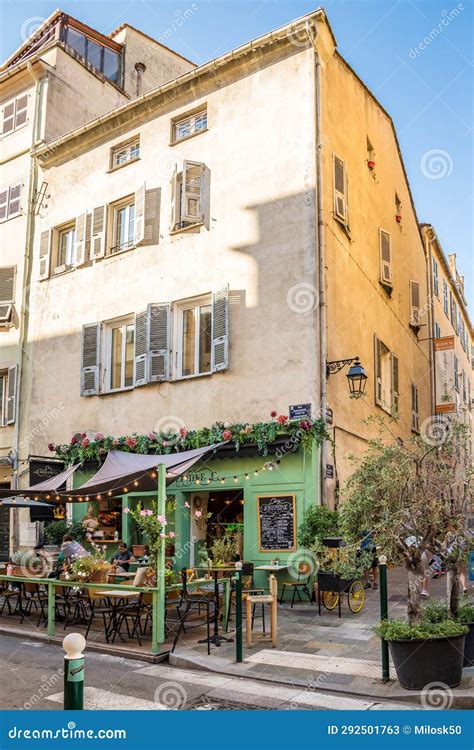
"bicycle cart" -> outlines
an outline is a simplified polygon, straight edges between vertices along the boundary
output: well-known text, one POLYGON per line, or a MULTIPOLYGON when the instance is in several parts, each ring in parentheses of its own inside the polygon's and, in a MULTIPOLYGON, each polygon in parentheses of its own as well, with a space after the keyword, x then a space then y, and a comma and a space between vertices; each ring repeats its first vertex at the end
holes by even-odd
POLYGON ((341 608, 344 595, 347 594, 347 601, 350 611, 354 613, 360 612, 364 606, 365 596, 365 591, 364 586, 361 580, 356 578, 345 579, 338 575, 330 572, 319 572, 317 576, 318 590, 318 611, 321 616, 321 602, 326 610, 332 610, 338 607, 338 615, 341 619, 341 608))

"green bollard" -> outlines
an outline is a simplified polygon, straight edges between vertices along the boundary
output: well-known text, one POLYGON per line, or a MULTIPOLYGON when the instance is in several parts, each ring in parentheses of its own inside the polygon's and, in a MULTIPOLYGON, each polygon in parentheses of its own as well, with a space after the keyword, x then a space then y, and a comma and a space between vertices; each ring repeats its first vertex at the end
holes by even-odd
MULTIPOLYGON (((388 606, 387 583, 387 557, 383 555, 379 557, 380 587, 380 616, 381 620, 388 620, 388 606)), ((382 680, 384 683, 390 680, 389 667, 389 651, 388 642, 382 638, 381 643, 382 671, 382 680)))
POLYGON ((86 640, 80 633, 71 633, 63 639, 63 647, 66 653, 64 660, 64 710, 83 710, 84 673, 84 660, 83 651, 86 645, 86 640))
POLYGON ((240 664, 243 660, 242 629, 242 586, 241 569, 237 569, 236 572, 236 662, 240 664))

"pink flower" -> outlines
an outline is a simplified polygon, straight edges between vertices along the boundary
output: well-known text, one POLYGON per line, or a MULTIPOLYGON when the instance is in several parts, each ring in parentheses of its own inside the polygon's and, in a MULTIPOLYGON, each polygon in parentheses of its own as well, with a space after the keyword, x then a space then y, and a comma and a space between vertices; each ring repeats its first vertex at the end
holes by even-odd
POLYGON ((195 518, 201 518, 202 516, 202 511, 198 510, 196 510, 194 514, 195 516, 195 518))
POLYGON ((86 432, 82 432, 84 433, 81 433, 81 438, 83 438, 87 437, 87 433, 86 432))
POLYGON ((154 432, 152 432, 148 433, 148 436, 147 436, 150 441, 155 441, 156 437, 154 432))
POLYGON ((127 507, 125 507, 123 511, 123 512, 127 514, 130 513, 130 509, 127 507))
POLYGON ((249 434, 251 433, 253 429, 251 425, 246 425, 245 429, 245 433, 249 434))
POLYGON ((186 427, 181 427, 179 431, 179 434, 181 438, 185 438, 188 434, 188 431, 186 427))
POLYGON ((136 447, 137 443, 136 439, 132 437, 128 437, 126 440, 126 443, 128 447, 132 448, 132 449, 136 447))
POLYGON ((168 523, 167 522, 165 517, 161 515, 157 515, 157 519, 162 526, 164 526, 168 523))
POLYGON ((274 410, 272 410, 270 414, 271 417, 273 418, 277 417, 277 412, 274 410))
POLYGON ((190 504, 186 501, 184 503, 184 507, 186 508, 190 508, 190 504))
POLYGON ((226 429, 225 429, 222 434, 222 437, 224 441, 228 441, 232 439, 232 433, 230 430, 226 429))
POLYGON ((169 446, 169 442, 166 440, 164 440, 163 443, 163 447, 165 448, 169 446))
POLYGON ((168 536, 171 538, 175 538, 176 537, 176 533, 172 531, 170 531, 168 536))
POLYGON ((70 444, 72 445, 76 445, 78 441, 78 439, 76 435, 74 435, 71 439, 70 444))
POLYGON ((307 431, 311 429, 311 424, 308 420, 304 420, 300 422, 300 428, 303 430, 307 431))
POLYGON ((49 451, 54 452, 55 450, 55 445, 53 443, 49 443, 48 446, 49 451))
POLYGON ((87 448, 89 446, 90 442, 89 438, 88 437, 84 437, 82 441, 82 447, 87 448))
POLYGON ((160 533, 160 538, 164 539, 165 537, 166 539, 166 534, 164 533, 160 533))
POLYGON ((277 420, 280 425, 284 425, 288 420, 288 417, 285 415, 280 415, 277 420))
POLYGON ((100 432, 97 432, 95 435, 95 439, 96 441, 100 441, 104 439, 104 434, 100 432))
POLYGON ((140 516, 150 516, 152 515, 152 511, 149 509, 144 509, 140 511, 140 516))

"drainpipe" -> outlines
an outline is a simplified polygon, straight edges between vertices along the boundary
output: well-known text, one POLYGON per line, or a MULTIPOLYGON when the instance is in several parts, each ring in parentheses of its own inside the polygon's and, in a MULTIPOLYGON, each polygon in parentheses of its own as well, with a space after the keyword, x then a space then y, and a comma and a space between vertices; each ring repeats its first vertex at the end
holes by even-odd
MULTIPOLYGON (((321 65, 316 43, 317 39, 317 27, 308 21, 306 25, 306 31, 314 50, 315 90, 315 118, 316 140, 316 194, 317 216, 317 253, 318 257, 317 288, 319 303, 319 334, 320 356, 320 389, 319 393, 321 418, 326 419, 327 395, 327 376, 326 372, 327 352, 327 320, 325 282, 325 228, 323 208, 323 186, 322 151, 323 147, 321 117, 321 65)), ((325 470, 327 451, 326 443, 322 444, 320 454, 320 503, 326 505, 325 470)))
POLYGON ((435 416, 436 392, 436 379, 434 349, 434 333, 433 310, 432 308, 434 296, 432 273, 432 243, 434 240, 434 233, 430 228, 426 233, 426 245, 425 250, 426 262, 425 266, 427 281, 428 303, 427 307, 428 315, 428 340, 431 394, 430 403, 431 416, 435 416))

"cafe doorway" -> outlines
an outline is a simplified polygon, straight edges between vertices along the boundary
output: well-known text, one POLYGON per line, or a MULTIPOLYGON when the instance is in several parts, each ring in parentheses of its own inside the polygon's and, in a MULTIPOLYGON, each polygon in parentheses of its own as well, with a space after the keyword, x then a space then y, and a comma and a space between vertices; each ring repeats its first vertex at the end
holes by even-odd
MULTIPOLYGON (((194 512, 202 512, 202 517, 207 519, 203 524, 198 522, 197 537, 200 541, 200 545, 204 543, 209 553, 221 554, 227 543, 226 539, 231 543, 228 549, 232 550, 232 558, 236 555, 243 559, 244 542, 243 538, 244 520, 244 501, 243 490, 239 489, 205 492, 193 494, 193 506, 194 512)), ((225 560, 225 562, 232 562, 232 560, 225 560)))

